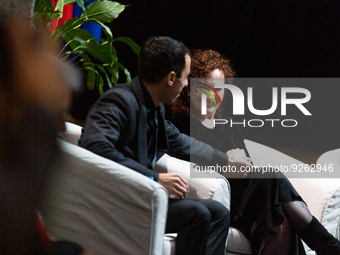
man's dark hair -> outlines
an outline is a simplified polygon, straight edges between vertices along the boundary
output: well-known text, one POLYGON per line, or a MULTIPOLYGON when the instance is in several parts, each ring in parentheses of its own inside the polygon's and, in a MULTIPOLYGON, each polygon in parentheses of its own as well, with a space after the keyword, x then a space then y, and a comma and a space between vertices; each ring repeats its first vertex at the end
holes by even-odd
POLYGON ((139 55, 138 66, 139 76, 141 80, 150 83, 157 83, 161 81, 166 75, 172 71, 175 72, 177 77, 180 78, 185 67, 185 54, 191 55, 190 50, 182 43, 176 40, 169 37, 152 37, 145 42, 141 48, 139 55))

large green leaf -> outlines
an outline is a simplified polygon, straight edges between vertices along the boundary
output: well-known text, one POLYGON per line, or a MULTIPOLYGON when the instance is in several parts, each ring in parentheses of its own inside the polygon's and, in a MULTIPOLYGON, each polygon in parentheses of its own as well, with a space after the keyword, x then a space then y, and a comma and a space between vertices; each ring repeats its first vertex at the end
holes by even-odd
POLYGON ((70 19, 65 22, 64 24, 59 27, 57 35, 56 35, 54 40, 56 41, 57 40, 61 37, 63 37, 68 33, 75 29, 76 29, 81 26, 84 22, 84 20, 79 18, 80 17, 77 17, 70 19))
POLYGON ((121 4, 117 2, 105 1, 96 1, 87 6, 81 17, 92 18, 93 18, 103 23, 108 23, 118 17, 120 13, 124 10, 126 6, 121 4))
POLYGON ((95 19, 86 19, 86 17, 75 17, 75 18, 67 20, 64 24, 60 26, 58 36, 57 34, 57 38, 64 37, 65 35, 66 34, 70 32, 74 29, 76 29, 86 22, 94 23, 99 25, 101 26, 103 31, 105 34, 108 41, 111 42, 113 41, 113 36, 111 31, 110 28, 101 22, 95 19))
POLYGON ((96 64, 96 68, 99 70, 105 75, 109 88, 112 88, 113 86, 110 76, 108 75, 103 66, 96 64))
POLYGON ((130 83, 131 81, 131 75, 129 71, 120 63, 115 63, 115 65, 119 67, 124 73, 126 77, 126 83, 130 83))
POLYGON ((112 61, 112 57, 110 57, 110 51, 110 47, 107 43, 107 40, 100 38, 95 38, 89 31, 81 29, 82 28, 78 28, 72 30, 66 34, 64 35, 64 39, 71 48, 73 52, 74 50, 79 51, 83 51, 89 53, 95 58, 99 59, 105 63, 111 63, 112 61), (100 40, 100 43, 97 43, 96 40, 100 40))
POLYGON ((84 1, 82 0, 76 0, 76 2, 79 6, 79 8, 80 6, 82 10, 85 11, 84 1))
POLYGON ((103 93, 103 88, 104 82, 100 74, 100 72, 99 74, 96 70, 96 85, 100 95, 104 94, 103 93))
POLYGON ((112 42, 113 40, 113 36, 111 31, 110 28, 103 23, 95 19, 91 19, 93 18, 89 19, 86 19, 86 22, 94 23, 100 25, 102 29, 105 34, 107 39, 112 42))
POLYGON ((92 42, 88 42, 84 47, 80 46, 80 48, 82 48, 87 52, 93 56, 95 58, 101 61, 103 64, 110 65, 113 63, 113 59, 112 52, 110 52, 110 48, 109 44, 99 44, 94 41, 90 41, 92 42))
POLYGON ((111 80, 115 86, 116 85, 118 84, 119 72, 118 66, 114 65, 109 65, 111 66, 106 66, 107 69, 111 75, 111 80))
POLYGON ((64 5, 66 4, 64 4, 66 0, 60 0, 58 1, 59 5, 60 5, 58 10, 59 10, 58 14, 59 13, 58 21, 57 19, 57 24, 59 23, 59 19, 63 17, 64 5))
POLYGON ((90 57, 85 54, 84 54, 79 55, 82 57, 83 61, 83 69, 87 71, 87 75, 86 82, 87 87, 91 90, 93 90, 95 86, 96 80, 95 66, 93 62, 91 61, 90 57))
POLYGON ((67 5, 68 4, 72 4, 76 2, 78 0, 63 0, 63 3, 61 2, 62 1, 58 1, 54 9, 55 11, 60 9, 61 5, 60 7, 61 3, 63 4, 63 5, 62 8, 64 7, 63 6, 67 5))
POLYGON ((59 27, 59 32, 62 33, 62 36, 69 31, 70 31, 76 27, 81 26, 84 22, 80 17, 76 17, 71 19, 66 20, 64 24, 59 27))
MULTIPOLYGON (((96 39, 89 31, 79 28, 75 29, 74 29, 65 34, 64 37, 63 37, 66 42, 70 44, 71 48, 74 49, 80 45, 80 44, 84 44, 84 45, 91 41, 95 41, 96 39)), ((98 40, 102 40, 104 39, 100 39, 98 40)))
POLYGON ((79 28, 71 31, 64 36, 65 41, 70 45, 72 51, 81 51, 85 52, 89 54, 94 58, 100 60, 104 64, 111 65, 114 61, 112 49, 112 45, 109 44, 106 40, 99 38, 95 38, 87 31, 79 28), (99 40, 104 43, 98 43, 94 40, 99 40))
POLYGON ((114 46, 112 46, 112 56, 113 54, 114 63, 118 62, 118 57, 117 52, 114 46))
POLYGON ((91 54, 95 58, 101 60, 105 64, 111 64, 118 61, 117 55, 116 51, 112 45, 112 34, 109 28, 102 23, 91 19, 91 23, 92 22, 99 24, 104 28, 103 30, 108 40, 103 39, 99 38, 95 38, 87 31, 80 28, 79 27, 80 22, 78 17, 78 19, 70 20, 61 27, 61 28, 67 32, 63 32, 64 36, 63 37, 66 42, 71 46, 72 50, 76 49, 85 51, 91 54), (102 44, 97 44, 94 39, 99 40, 102 44))
POLYGON ((124 42, 125 43, 130 46, 133 51, 138 55, 139 55, 140 47, 141 46, 139 46, 131 39, 127 37, 117 37, 119 38, 115 38, 114 41, 124 42))
POLYGON ((87 22, 94 23, 100 25, 102 28, 102 30, 106 36, 108 43, 110 47, 110 54, 112 54, 113 60, 115 62, 119 61, 118 60, 116 51, 113 46, 112 44, 113 38, 112 32, 111 32, 110 28, 101 22, 98 21, 94 19, 88 19, 87 22))

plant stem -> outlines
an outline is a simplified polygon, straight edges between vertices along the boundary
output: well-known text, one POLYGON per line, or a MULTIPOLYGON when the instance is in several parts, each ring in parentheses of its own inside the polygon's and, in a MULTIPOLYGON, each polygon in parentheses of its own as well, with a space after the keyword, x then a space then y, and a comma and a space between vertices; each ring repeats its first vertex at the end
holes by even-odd
MULTIPOLYGON (((68 63, 71 63, 72 62, 80 56, 78 54, 77 56, 70 60, 68 63)), ((79 62, 75 63, 75 65, 79 63, 80 62, 82 61, 77 61, 79 62)))
POLYGON ((59 57, 66 47, 73 41, 75 40, 70 40, 70 41, 65 44, 65 45, 60 51, 58 55, 58 57, 59 57))

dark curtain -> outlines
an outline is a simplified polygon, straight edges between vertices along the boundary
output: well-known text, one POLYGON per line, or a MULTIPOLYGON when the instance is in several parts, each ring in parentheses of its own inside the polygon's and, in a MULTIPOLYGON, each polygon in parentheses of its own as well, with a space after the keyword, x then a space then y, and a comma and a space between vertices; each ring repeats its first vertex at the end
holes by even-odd
MULTIPOLYGON (((340 49, 339 45, 340 11, 340 0, 286 0, 280 1, 266 0, 121 0, 118 2, 129 5, 121 15, 109 25, 115 36, 124 36, 131 37, 140 46, 148 37, 164 35, 169 36, 181 41, 191 49, 200 48, 206 49, 210 48, 218 51, 230 58, 239 77, 340 77, 340 49)), ((340 92, 339 87, 325 88, 320 87, 312 90, 312 99, 309 107, 313 114, 313 121, 309 120, 305 123, 298 124, 302 126, 293 130, 278 130, 274 128, 248 129, 244 130, 246 137, 270 145, 275 145, 320 151, 340 147, 340 142, 337 135, 340 129, 339 118, 340 105, 338 99, 340 92)), ((137 57, 127 46, 118 42, 114 44, 117 49, 119 59, 130 71, 133 77, 137 75, 137 57)), ((126 82, 122 73, 119 81, 126 82)), ((88 100, 90 106, 94 100, 88 100)))
MULTIPOLYGON (((298 1, 292 0, 277 1, 271 0, 177 0, 121 0, 120 2, 129 5, 117 19, 110 24, 115 36, 127 36, 132 38, 140 45, 149 37, 153 35, 167 35, 179 40, 192 49, 197 48, 211 48, 223 53, 232 60, 239 77, 338 77, 340 73, 339 67, 340 53, 339 40, 340 2, 336 0, 332 1, 322 0, 302 0, 298 1)), ((116 48, 123 49, 118 51, 121 62, 128 66, 132 74, 136 76, 136 57, 126 48, 116 43, 116 48)))

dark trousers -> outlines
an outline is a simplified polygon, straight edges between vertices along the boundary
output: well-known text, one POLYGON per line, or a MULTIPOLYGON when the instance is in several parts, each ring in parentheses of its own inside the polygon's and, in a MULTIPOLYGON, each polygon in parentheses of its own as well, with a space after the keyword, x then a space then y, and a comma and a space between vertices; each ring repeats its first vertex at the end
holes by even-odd
POLYGON ((166 233, 178 233, 176 251, 176 255, 187 255, 191 254, 198 255, 203 255, 207 254, 212 255, 224 255, 226 240, 229 228, 230 216, 229 210, 223 205, 216 201, 204 199, 199 199, 195 200, 189 199, 185 200, 169 199, 168 214, 166 229, 166 233))

